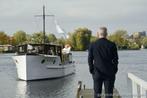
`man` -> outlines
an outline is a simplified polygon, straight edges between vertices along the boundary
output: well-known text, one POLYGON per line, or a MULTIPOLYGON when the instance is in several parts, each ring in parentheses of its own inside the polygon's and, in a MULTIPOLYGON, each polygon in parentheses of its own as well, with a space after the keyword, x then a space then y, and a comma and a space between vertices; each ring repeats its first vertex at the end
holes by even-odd
POLYGON ((67 54, 69 54, 71 50, 71 46, 68 44, 67 43, 63 49, 62 48, 62 53, 67 54))
POLYGON ((94 98, 101 98, 102 89, 102 85, 104 84, 105 92, 105 98, 113 98, 113 91, 115 79, 115 75, 116 75, 118 69, 117 64, 118 66, 118 57, 117 48, 115 44, 107 39, 107 28, 105 27, 101 27, 98 32, 97 34, 98 34, 99 39, 97 39, 93 44, 92 42, 89 48, 89 52, 88 59, 90 73, 92 74, 94 82, 94 98))

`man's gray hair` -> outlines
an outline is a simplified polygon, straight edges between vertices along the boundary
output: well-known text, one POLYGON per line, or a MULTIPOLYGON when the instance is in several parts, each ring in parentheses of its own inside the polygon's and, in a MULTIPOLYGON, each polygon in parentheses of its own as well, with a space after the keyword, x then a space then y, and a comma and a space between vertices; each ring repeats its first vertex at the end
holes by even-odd
POLYGON ((105 27, 100 27, 99 30, 98 34, 99 32, 99 36, 106 37, 107 37, 108 32, 107 34, 107 28, 105 27))

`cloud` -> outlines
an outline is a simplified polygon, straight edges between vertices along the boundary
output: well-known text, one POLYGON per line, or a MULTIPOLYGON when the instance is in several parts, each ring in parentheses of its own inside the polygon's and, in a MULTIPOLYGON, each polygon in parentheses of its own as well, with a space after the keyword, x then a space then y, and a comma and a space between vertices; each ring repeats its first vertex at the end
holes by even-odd
MULTIPOLYGON (((49 14, 55 14, 61 25, 68 31, 75 29, 75 27, 82 26, 86 26, 95 31, 96 27, 102 25, 110 26, 109 27, 111 31, 112 31, 118 28, 125 28, 130 32, 143 30, 147 30, 147 23, 146 19, 147 15, 146 11, 147 9, 147 0, 59 0, 8 0, 1 0, 0 3, 1 8, 0 9, 1 14, 0 23, 0 30, 3 30, 7 32, 13 32, 20 28, 24 30, 29 32, 40 31, 41 27, 39 24, 40 28, 38 29, 33 29, 36 27, 33 25, 36 25, 34 21, 41 21, 37 23, 42 23, 41 20, 37 20, 34 16, 34 15, 43 13, 42 12, 42 5, 45 4, 47 9, 46 13, 49 14)), ((52 22, 50 23, 48 20, 47 25, 48 28, 52 22), (49 22, 50 24, 48 25, 49 22)))

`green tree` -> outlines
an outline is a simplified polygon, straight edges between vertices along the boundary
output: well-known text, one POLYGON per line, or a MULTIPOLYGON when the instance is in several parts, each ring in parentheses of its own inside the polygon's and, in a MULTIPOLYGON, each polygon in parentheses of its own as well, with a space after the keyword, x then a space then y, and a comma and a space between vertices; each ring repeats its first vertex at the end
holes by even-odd
POLYGON ((9 35, 9 44, 12 45, 16 45, 16 42, 13 36, 10 37, 9 35))
POLYGON ((49 34, 48 37, 48 41, 51 43, 55 43, 57 40, 56 36, 53 34, 49 34))
POLYGON ((76 33, 69 33, 69 38, 65 40, 67 41, 64 43, 69 44, 70 44, 73 50, 76 50, 77 45, 76 40, 76 33))
MULTIPOLYGON (((35 32, 37 33, 33 33, 32 37, 31 41, 32 39, 32 43, 39 44, 43 43, 44 39, 44 36, 42 32, 35 32)), ((45 39, 46 41, 47 43, 48 41, 47 35, 45 39)))
POLYGON ((16 34, 15 32, 13 36, 17 45, 20 44, 21 44, 25 43, 26 39, 26 32, 22 31, 17 31, 16 34))
POLYGON ((127 35, 128 37, 127 31, 123 30, 118 30, 112 34, 108 36, 108 39, 116 43, 119 49, 128 49, 129 48, 128 45, 129 41, 127 39, 127 35))
POLYGON ((140 47, 137 43, 133 42, 129 42, 128 46, 130 50, 131 49, 135 50, 140 48, 140 47))
POLYGON ((65 40, 65 44, 70 44, 73 50, 77 50, 82 51, 88 49, 88 47, 91 41, 91 31, 87 28, 79 28, 77 29, 73 32, 68 34, 69 37, 67 37, 69 38, 65 40))
POLYGON ((141 44, 142 38, 140 38, 142 37, 133 39, 134 42, 140 47, 141 47, 142 43, 141 44))
POLYGON ((147 48, 147 37, 144 37, 141 42, 142 45, 146 48, 147 48))
POLYGON ((98 38, 94 36, 91 36, 90 41, 91 42, 95 42, 98 38))
POLYGON ((32 35, 28 34, 26 36, 26 43, 33 43, 32 40, 32 35))
POLYGON ((87 28, 80 28, 76 29, 73 33, 70 33, 69 41, 70 39, 69 43, 70 41, 74 50, 78 50, 82 51, 88 49, 90 42, 91 36, 91 32, 92 34, 91 30, 90 30, 87 28))
POLYGON ((9 38, 6 34, 5 32, 1 31, 0 34, 0 45, 8 44, 9 42, 9 38))
POLYGON ((65 39, 63 38, 58 38, 56 42, 58 44, 64 46, 65 44, 65 39))

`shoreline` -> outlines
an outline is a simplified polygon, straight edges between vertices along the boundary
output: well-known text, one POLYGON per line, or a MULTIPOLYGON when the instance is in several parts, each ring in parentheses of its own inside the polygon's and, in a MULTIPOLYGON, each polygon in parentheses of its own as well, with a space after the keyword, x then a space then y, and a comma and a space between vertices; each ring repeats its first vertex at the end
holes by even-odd
MULTIPOLYGON (((147 50, 147 48, 143 49, 118 49, 118 51, 136 51, 147 50)), ((88 50, 82 51, 78 50, 74 50, 70 52, 88 52, 88 50)), ((16 52, 0 52, 0 54, 11 54, 16 52)))

